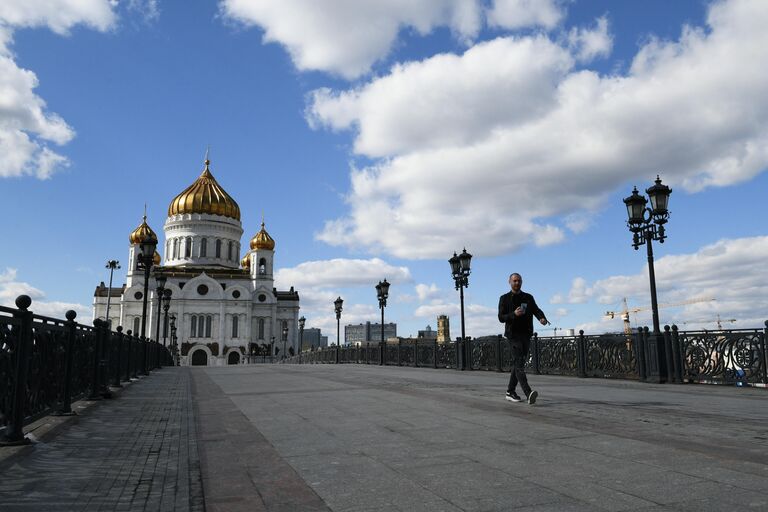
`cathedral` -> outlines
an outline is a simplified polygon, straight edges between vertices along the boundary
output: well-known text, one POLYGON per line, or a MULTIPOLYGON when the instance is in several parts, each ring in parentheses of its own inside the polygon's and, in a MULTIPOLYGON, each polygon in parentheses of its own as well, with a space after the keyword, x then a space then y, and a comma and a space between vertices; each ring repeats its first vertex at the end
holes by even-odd
MULTIPOLYGON (((293 353, 298 349, 299 294, 293 289, 279 292, 274 286, 274 265, 275 243, 261 222, 261 229, 251 239, 244 257, 240 259, 242 229, 239 205, 218 183, 210 171, 207 155, 201 176, 170 202, 164 227, 165 241, 157 245, 164 253, 164 261, 156 251, 149 283, 146 337, 154 339, 160 326, 159 341, 171 345, 169 326, 162 311, 158 322, 159 299, 155 277, 162 275, 167 278, 165 289, 172 292, 167 318, 174 317, 181 365, 212 365, 245 364, 262 358, 253 356, 293 353)), ((94 293, 94 318, 105 319, 108 301, 110 322, 140 335, 144 287, 144 270, 139 267, 140 243, 148 236, 155 236, 144 216, 143 222, 130 234, 126 282, 122 287, 110 288, 101 283, 94 293)))

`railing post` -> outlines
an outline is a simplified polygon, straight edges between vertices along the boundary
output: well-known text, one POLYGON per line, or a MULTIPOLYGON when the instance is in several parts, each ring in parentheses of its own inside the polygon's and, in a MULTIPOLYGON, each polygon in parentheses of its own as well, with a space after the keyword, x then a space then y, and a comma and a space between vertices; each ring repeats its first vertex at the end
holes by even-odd
POLYGON ((0 440, 0 446, 11 446, 29 444, 30 440, 24 436, 23 427, 25 415, 27 380, 30 356, 29 351, 32 344, 32 313, 28 309, 32 302, 30 297, 26 295, 21 295, 14 300, 18 310, 12 315, 21 322, 17 332, 15 351, 16 355, 12 396, 12 402, 10 406, 10 417, 3 436, 0 440))
POLYGON ((437 363, 438 343, 436 339, 433 343, 433 368, 436 369, 437 367, 437 363))
POLYGON ((101 343, 102 343, 99 376, 99 386, 102 397, 107 399, 112 398, 112 394, 108 387, 109 375, 109 363, 111 339, 111 331, 108 322, 102 320, 100 327, 102 332, 101 343))
POLYGON ((116 354, 116 366, 113 380, 111 385, 118 388, 122 387, 120 376, 121 372, 122 353, 123 337, 123 330, 122 326, 117 326, 116 331, 117 329, 116 354))
POLYGON ((763 334, 762 343, 763 359, 763 383, 768 385, 768 320, 764 321, 765 328, 763 334))
POLYGON ((64 388, 61 408, 54 414, 58 416, 66 416, 75 415, 71 408, 72 369, 74 354, 74 348, 76 336, 76 324, 74 320, 76 317, 76 312, 72 310, 68 310, 65 315, 67 319, 66 325, 67 329, 67 337, 65 359, 65 365, 64 388))
POLYGON ((584 331, 580 329, 579 334, 577 342, 577 351, 578 365, 579 377, 583 378, 587 376, 586 369, 586 342, 584 336, 584 331))
POLYGON ((539 344, 538 333, 534 332, 531 346, 533 367, 535 374, 540 374, 539 351, 539 344))
POLYGON ((417 337, 414 341, 414 367, 418 368, 419 367, 418 360, 418 339, 417 337))
POLYGON ((673 360, 670 328, 669 325, 665 325, 664 328, 663 338, 664 340, 664 348, 666 360, 666 371, 667 369, 666 381, 671 383, 677 382, 675 379, 675 361, 673 360))
POLYGON ((645 327, 639 329, 640 351, 638 357, 642 364, 642 378, 645 382, 648 378, 648 369, 647 346, 647 342, 649 329, 646 325, 645 327))
POLYGON ((380 365, 384 366, 385 362, 385 342, 379 342, 380 361, 380 365))
POLYGON ((497 334, 496 347, 497 371, 498 372, 503 372, 503 364, 502 357, 503 359, 502 350, 502 336, 497 334))
POLYGON ((96 319, 93 322, 94 327, 93 332, 93 367, 91 383, 91 389, 90 394, 87 399, 90 400, 100 400, 103 398, 100 394, 99 378, 101 341, 102 332, 99 326, 102 320, 96 319))
POLYGON ((679 383, 683 383, 685 375, 685 364, 684 349, 680 341, 679 336, 678 326, 674 324, 672 326, 672 348, 675 361, 675 374, 679 383))
POLYGON ((463 341, 464 347, 464 365, 466 370, 473 370, 472 349, 472 337, 466 337, 463 341))
POLYGON ((402 339, 398 340, 397 353, 397 365, 400 366, 401 366, 401 355, 402 339))

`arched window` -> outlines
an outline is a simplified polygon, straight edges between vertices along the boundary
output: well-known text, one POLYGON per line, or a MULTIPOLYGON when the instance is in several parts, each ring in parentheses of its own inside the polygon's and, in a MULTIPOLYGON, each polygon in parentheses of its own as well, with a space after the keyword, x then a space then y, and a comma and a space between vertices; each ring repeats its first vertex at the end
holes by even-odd
POLYGON ((206 318, 205 333, 205 337, 209 338, 211 337, 212 325, 212 316, 208 315, 206 318))
POLYGON ((185 258, 189 258, 191 257, 192 247, 192 238, 190 237, 186 237, 185 244, 185 248, 184 252, 185 254, 185 258))
POLYGON ((171 240, 167 238, 166 243, 165 253, 167 259, 170 259, 171 251, 171 240))
POLYGON ((174 238, 173 241, 173 259, 177 259, 178 257, 178 238, 174 238))
POLYGON ((191 322, 190 335, 192 338, 197 337, 197 316, 193 315, 191 315, 191 322))
POLYGON ((229 241, 228 246, 228 253, 227 260, 230 260, 230 262, 233 258, 232 254, 233 246, 233 242, 231 241, 229 241))
POLYGON ((259 271, 258 271, 260 275, 266 275, 266 259, 262 257, 259 261, 259 271))
POLYGON ((237 339, 238 335, 238 318, 237 316, 233 316, 232 321, 232 337, 237 339))
POLYGON ((284 320, 280 323, 282 323, 281 336, 281 341, 287 341, 288 331, 287 332, 288 326, 288 321, 284 320))
POLYGON ((217 258, 221 258, 221 240, 219 239, 216 240, 215 249, 215 257, 217 258))
POLYGON ((265 322, 263 318, 259 318, 258 321, 258 339, 263 340, 264 338, 264 334, 265 322))
POLYGON ((200 257, 206 257, 207 255, 207 240, 206 238, 202 238, 200 242, 200 257))
POLYGON ((140 333, 140 317, 135 317, 133 320, 133 332, 132 334, 137 337, 140 333))

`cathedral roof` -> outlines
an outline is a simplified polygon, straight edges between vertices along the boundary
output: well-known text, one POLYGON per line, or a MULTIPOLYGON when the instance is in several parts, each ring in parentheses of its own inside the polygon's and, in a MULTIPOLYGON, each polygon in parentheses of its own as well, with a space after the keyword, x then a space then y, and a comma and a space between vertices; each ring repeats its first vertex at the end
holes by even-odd
POLYGON ((274 250, 275 242, 265 229, 265 225, 262 220, 261 226, 261 230, 254 235, 250 242, 250 249, 261 249, 274 250))
POLYGON ((168 216, 191 213, 220 215, 240 221, 240 209, 236 202, 218 183, 210 171, 209 166, 210 162, 206 157, 204 170, 198 179, 173 199, 168 207, 168 216))
POLYGON ((150 228, 146 222, 146 215, 144 215, 142 223, 133 231, 129 234, 129 240, 131 244, 139 244, 143 241, 148 238, 154 238, 156 244, 157 242, 157 236, 154 231, 150 228))

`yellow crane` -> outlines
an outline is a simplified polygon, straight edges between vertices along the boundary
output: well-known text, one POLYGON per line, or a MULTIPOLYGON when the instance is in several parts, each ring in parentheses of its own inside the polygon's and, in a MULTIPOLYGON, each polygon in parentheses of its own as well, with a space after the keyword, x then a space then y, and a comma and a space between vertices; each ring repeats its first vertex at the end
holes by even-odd
MULTIPOLYGON (((607 311, 605 316, 614 319, 617 315, 621 317, 624 323, 624 330, 625 334, 630 334, 632 333, 629 314, 643 311, 652 310, 651 306, 632 308, 628 308, 626 296, 623 299, 623 309, 620 311, 607 311)), ((661 308, 686 305, 696 303, 713 301, 716 299, 707 297, 705 298, 696 298, 680 302, 659 304, 658 307, 661 308)))

